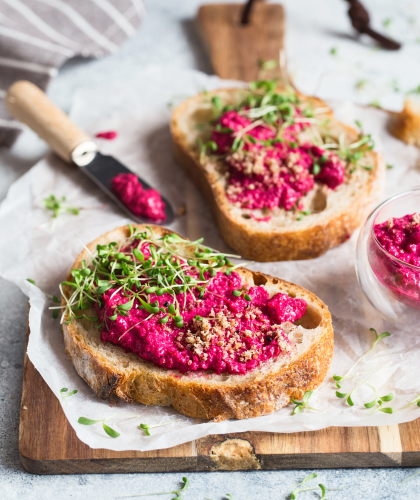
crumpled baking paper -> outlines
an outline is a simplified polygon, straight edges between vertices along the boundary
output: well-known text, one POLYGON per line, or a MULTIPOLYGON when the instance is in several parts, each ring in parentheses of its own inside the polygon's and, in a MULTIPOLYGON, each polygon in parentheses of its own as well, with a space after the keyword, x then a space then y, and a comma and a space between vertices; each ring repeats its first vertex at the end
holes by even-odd
MULTIPOLYGON (((357 236, 319 258, 307 261, 249 264, 251 268, 294 282, 314 292, 327 304, 332 314, 335 333, 335 348, 332 366, 325 383, 311 396, 310 405, 322 411, 306 411, 294 416, 290 405, 269 415, 241 421, 233 420, 217 423, 202 421, 180 415, 172 408, 121 403, 113 407, 98 398, 77 374, 65 354, 59 320, 52 319, 49 307, 54 304, 44 294, 58 295, 58 284, 65 279, 69 269, 83 246, 105 232, 130 221, 74 166, 66 165, 51 153, 11 186, 6 199, 0 207, 0 276, 16 284, 28 297, 30 302, 29 322, 31 331, 28 349, 29 358, 62 404, 66 416, 80 439, 91 447, 118 450, 148 450, 166 448, 208 435, 247 431, 297 432, 321 429, 330 426, 347 426, 388 425, 410 421, 420 416, 420 408, 414 405, 393 414, 370 413, 362 404, 373 400, 373 390, 365 385, 353 395, 354 407, 337 398, 331 376, 335 374, 343 375, 373 343, 374 335, 368 328, 375 327, 379 333, 388 329, 393 334, 379 343, 374 354, 357 368, 361 371, 378 369, 369 380, 381 396, 394 392, 394 400, 383 405, 400 408, 420 394, 420 346, 417 330, 404 331, 396 326, 385 323, 364 297, 355 275, 355 248, 357 236), (83 207, 78 216, 66 214, 59 217, 54 227, 49 223, 50 213, 43 207, 42 200, 53 193, 58 197, 66 196, 68 205, 83 207), (105 423, 121 434, 118 438, 108 437, 100 423, 86 427, 77 422, 80 416, 95 420, 112 417, 105 423), (174 422, 151 430, 151 437, 138 428, 140 423, 152 425, 167 422, 174 422), (60 395, 62 387, 78 393, 63 400, 60 395), (30 284, 26 278, 34 279, 39 288, 30 284)), ((204 236, 206 244, 222 251, 230 251, 221 238, 208 206, 173 158, 169 131, 170 105, 200 91, 234 84, 194 71, 167 71, 152 69, 135 72, 123 89, 118 83, 105 83, 99 88, 88 88, 78 93, 71 116, 77 124, 93 136, 98 132, 116 130, 119 135, 115 141, 97 140, 102 153, 112 154, 162 192, 176 209, 185 202, 188 214, 176 219, 171 228, 192 239, 204 236)), ((387 112, 356 106, 349 103, 332 103, 338 118, 350 124, 360 119, 366 132, 372 133, 387 162, 395 167, 387 171, 385 198, 419 184, 418 150, 391 137, 387 131, 387 112)), ((353 379, 342 384, 341 392, 352 390, 357 383, 353 379)))

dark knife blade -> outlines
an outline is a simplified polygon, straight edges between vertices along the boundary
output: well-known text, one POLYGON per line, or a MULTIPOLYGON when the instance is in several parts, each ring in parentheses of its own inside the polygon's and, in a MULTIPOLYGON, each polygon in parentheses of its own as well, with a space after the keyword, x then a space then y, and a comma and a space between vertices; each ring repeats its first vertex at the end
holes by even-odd
MULTIPOLYGON (((145 217, 136 215, 127 208, 117 197, 112 191, 111 187, 113 178, 120 174, 132 174, 134 173, 114 158, 97 152, 89 163, 79 168, 92 180, 130 216, 136 223, 162 224, 166 225, 172 223, 174 219, 174 214, 171 206, 167 200, 162 196, 161 197, 165 205, 165 210, 166 220, 157 222, 145 217)), ((148 189, 152 187, 137 176, 144 189, 148 189)))

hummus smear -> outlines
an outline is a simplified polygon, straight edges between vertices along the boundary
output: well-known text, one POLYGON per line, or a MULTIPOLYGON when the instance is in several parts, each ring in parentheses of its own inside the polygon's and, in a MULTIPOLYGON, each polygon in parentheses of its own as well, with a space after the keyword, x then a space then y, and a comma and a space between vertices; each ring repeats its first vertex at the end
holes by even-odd
POLYGON ((337 155, 308 142, 298 143, 298 133, 305 127, 305 122, 284 127, 281 138, 277 138, 277 128, 263 124, 254 126, 254 122, 242 116, 236 111, 225 112, 217 122, 221 126, 214 130, 212 138, 217 145, 217 153, 227 155, 225 160, 229 170, 227 193, 228 199, 236 206, 241 208, 258 209, 267 208, 272 209, 278 207, 288 210, 294 207, 301 198, 312 190, 316 181, 334 189, 345 181, 345 166, 337 155), (232 146, 238 134, 245 136, 242 149, 232 152, 232 146), (227 129, 232 132, 220 132, 227 129), (317 169, 313 170, 316 163, 317 169))
MULTIPOLYGON (((234 207, 249 210, 248 214, 253 220, 265 222, 272 212, 281 209, 296 212, 297 221, 310 214, 305 206, 305 198, 317 185, 323 185, 325 190, 334 190, 344 183, 346 178, 352 175, 363 156, 364 152, 373 148, 372 139, 361 132, 357 142, 346 146, 341 139, 335 139, 328 127, 328 119, 321 120, 316 117, 325 112, 325 108, 313 109, 310 101, 303 102, 292 89, 278 89, 276 80, 251 82, 248 92, 238 105, 223 105, 222 100, 217 94, 212 96, 213 120, 202 125, 204 131, 198 142, 200 153, 200 162, 205 166, 208 158, 215 162, 226 181, 226 196, 234 207), (250 211, 263 210, 264 217, 250 211)), ((362 167, 368 170, 372 168, 363 163, 362 167)))
POLYGON ((263 286, 247 287, 226 255, 217 252, 197 242, 189 242, 172 233, 158 239, 149 231, 140 234, 133 229, 131 238, 122 249, 115 243, 99 246, 91 265, 72 271, 75 282, 67 285, 83 291, 75 291, 68 305, 69 321, 74 317, 101 321, 101 341, 111 342, 159 366, 184 372, 210 370, 216 373, 243 374, 280 355, 289 355, 295 346, 288 339, 282 324, 299 320, 306 312, 305 300, 278 293, 271 297, 263 286), (94 307, 98 317, 90 317, 82 312, 90 306, 94 307))
POLYGON ((379 280, 390 290, 394 297, 412 307, 420 309, 420 215, 416 213, 399 218, 391 218, 385 222, 374 225, 373 231, 377 242, 372 241, 369 250, 369 260, 374 271, 379 280), (386 253, 380 249, 385 249, 386 253))
POLYGON ((161 222, 166 219, 165 210, 165 204, 162 199, 160 194, 157 190, 151 189, 144 189, 136 175, 127 173, 128 174, 118 174, 112 181, 111 189, 127 208, 136 215, 140 217, 144 216, 153 221, 157 222, 161 222))

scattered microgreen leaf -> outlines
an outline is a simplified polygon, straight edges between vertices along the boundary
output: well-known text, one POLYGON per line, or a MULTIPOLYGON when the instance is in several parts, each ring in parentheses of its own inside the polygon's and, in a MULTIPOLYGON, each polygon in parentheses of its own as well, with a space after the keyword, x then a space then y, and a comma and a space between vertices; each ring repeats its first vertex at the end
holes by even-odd
POLYGON ((360 79, 362 80, 358 80, 355 85, 356 87, 359 91, 364 89, 366 86, 368 82, 368 80, 364 79, 360 79))
POLYGON ((329 52, 331 54, 329 55, 336 56, 337 54, 337 49, 336 47, 332 47, 329 52))
POLYGON ((389 169, 393 169, 394 167, 394 165, 390 164, 386 164, 386 168, 389 169))
POLYGON ((113 438, 117 438, 121 435, 119 433, 104 423, 108 420, 108 419, 116 417, 118 415, 114 415, 98 420, 93 420, 83 417, 78 418, 78 423, 82 425, 87 425, 85 426, 93 425, 97 423, 102 423, 102 426, 107 435, 108 435, 113 438))
POLYGON ((420 94, 420 85, 415 88, 407 92, 407 94, 420 94))
POLYGON ((72 281, 63 281, 59 288, 67 305, 58 307, 63 310, 62 321, 71 322, 72 318, 88 320, 92 322, 98 321, 98 316, 86 310, 97 304, 101 307, 102 295, 110 291, 120 291, 122 298, 107 317, 103 316, 102 325, 108 326, 108 322, 117 320, 119 316, 127 316, 133 308, 145 309, 150 315, 157 315, 157 319, 162 323, 172 322, 179 328, 183 327, 182 304, 180 304, 179 294, 198 292, 198 297, 203 298, 209 283, 218 271, 230 273, 237 267, 227 259, 240 256, 224 254, 202 244, 203 238, 192 242, 174 234, 168 234, 161 238, 155 237, 151 230, 140 233, 137 228, 132 228, 128 243, 134 249, 123 252, 115 241, 105 245, 97 245, 96 252, 91 254, 91 261, 88 265, 84 260, 80 268, 71 270, 72 281), (151 302, 152 293, 159 297, 166 293, 172 297, 161 308, 158 301, 151 302), (151 252, 147 259, 144 252, 146 248, 151 252), (65 294, 63 288, 68 287, 65 294))
POLYGON ((415 404, 419 407, 420 407, 420 395, 402 407, 394 411, 397 412, 403 410, 406 408, 415 404))
POLYGON ((397 79, 393 79, 391 83, 391 88, 392 86, 393 91, 397 93, 401 91, 400 86, 397 79))
POLYGON ((266 60, 260 59, 259 62, 259 67, 260 69, 265 71, 267 70, 271 70, 276 68, 278 64, 276 60, 266 60))
POLYGON ((148 424, 143 424, 142 422, 139 426, 139 428, 144 430, 146 435, 148 436, 152 435, 150 433, 150 429, 153 428, 169 425, 173 423, 181 421, 180 419, 176 419, 178 420, 174 420, 166 422, 159 424, 152 425, 148 424))
POLYGON ((310 390, 305 392, 303 397, 301 401, 296 400, 293 398, 291 398, 292 403, 296 405, 294 409, 293 408, 293 413, 294 415, 300 413, 306 409, 314 411, 322 412, 321 410, 311 407, 308 403, 314 391, 310 390))
POLYGON ((318 476, 316 473, 312 473, 307 476, 299 483, 298 483, 293 491, 292 490, 291 496, 291 500, 295 500, 297 495, 301 492, 306 491, 314 490, 318 488, 314 487, 308 488, 304 488, 305 485, 312 480, 318 476))
POLYGON ((181 488, 177 490, 161 492, 153 493, 136 494, 132 495, 127 495, 119 497, 117 498, 129 498, 134 497, 149 496, 166 495, 173 494, 177 495, 171 500, 181 500, 182 498, 182 493, 188 488, 190 484, 188 479, 184 476, 182 479, 183 484, 181 488))
POLYGON ((400 486, 405 483, 413 479, 417 476, 420 475, 420 471, 416 472, 416 473, 409 476, 405 479, 399 483, 398 484, 397 486, 400 486))
POLYGON ((60 393, 61 397, 67 407, 67 398, 75 394, 79 391, 75 390, 74 390, 67 394, 68 390, 68 388, 62 388, 60 391, 60 393))
POLYGON ((344 376, 334 375, 333 374, 333 378, 336 382, 337 387, 340 388, 339 384, 337 383, 347 378, 349 378, 349 375, 360 362, 373 351, 380 340, 389 336, 392 334, 388 332, 384 332, 381 334, 379 336, 374 328, 370 328, 370 332, 371 330, 375 335, 375 339, 373 344, 369 350, 367 351, 361 356, 359 358, 347 372, 344 376))
POLYGON ((382 105, 380 104, 379 100, 376 99, 372 101, 369 104, 370 106, 375 107, 379 109, 382 109, 382 105))
POLYGON ((307 211, 300 211, 300 213, 296 220, 299 221, 300 221, 304 218, 303 217, 311 214, 311 211, 309 210, 305 210, 307 211))
MULTIPOLYGON (((47 222, 50 223, 58 218, 62 214, 66 213, 70 213, 74 215, 79 215, 81 207, 73 207, 69 206, 65 203, 66 199, 65 197, 58 198, 54 195, 52 193, 49 197, 44 199, 43 202, 44 207, 52 212, 51 219, 47 222)), ((53 229, 54 224, 50 225, 53 229)))
POLYGON ((391 18, 387 18, 383 21, 383 25, 385 28, 389 28, 392 23, 393 22, 391 18))

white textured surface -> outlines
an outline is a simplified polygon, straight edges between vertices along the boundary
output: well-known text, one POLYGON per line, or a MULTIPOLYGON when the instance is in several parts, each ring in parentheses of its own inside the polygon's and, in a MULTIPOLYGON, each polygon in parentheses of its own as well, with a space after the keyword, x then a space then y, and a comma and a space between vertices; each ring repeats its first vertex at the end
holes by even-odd
MULTIPOLYGON (((2 282, 0 290, 0 482, 2 497, 7 499, 100 498, 115 498, 124 494, 172 489, 183 474, 148 474, 36 477, 23 472, 19 462, 17 436, 27 299, 12 285, 2 282)), ((194 31, 192 19, 198 2, 191 0, 155 0, 148 2, 149 15, 139 33, 123 47, 118 54, 99 61, 75 61, 68 64, 53 83, 50 94, 62 107, 69 109, 75 89, 109 80, 121 81, 121 89, 134 68, 153 64, 184 68, 194 67, 206 71, 210 70, 194 31)), ((284 3, 288 11, 288 59, 292 71, 309 63, 332 65, 332 74, 339 69, 335 59, 328 54, 329 48, 335 46, 342 52, 342 42, 363 62, 370 54, 370 50, 345 37, 352 32, 344 13, 346 4, 337 0, 288 0, 284 3), (326 36, 320 46, 320 33, 326 36), (294 45, 292 36, 300 40, 294 45)), ((294 484, 307 474, 303 471, 268 471, 247 473, 187 474, 192 482, 191 490, 185 494, 185 498, 221 498, 225 492, 233 493, 234 499, 253 498, 279 499, 288 497, 294 484)), ((338 470, 334 471, 321 471, 319 479, 328 486, 344 486, 344 491, 327 493, 329 498, 351 499, 358 496, 373 499, 418 498, 415 482, 397 488, 398 481, 411 474, 411 470, 338 470)), ((3 199, 10 183, 26 171, 45 150, 41 142, 28 132, 19 141, 10 153, 2 153, 0 157, 1 178, 0 199, 3 199)), ((402 88, 409 89, 420 84, 419 68, 409 51, 419 50, 420 45, 412 44, 402 52, 386 54, 385 62, 380 69, 388 80, 400 78, 402 88)), ((366 1, 377 26, 388 17, 403 23, 417 2, 382 0, 366 1)), ((334 97, 362 99, 349 78, 347 85, 338 84, 334 86, 334 97)), ((298 74, 294 77, 303 90, 312 91, 303 87, 306 80, 298 74)), ((413 31, 419 35, 419 18, 413 31)), ((326 96, 325 89, 321 85, 321 94, 326 96)), ((315 80, 311 74, 306 81, 315 80)), ((307 497, 315 497, 313 493, 307 493, 307 497)), ((374 99, 367 96, 365 102, 374 99)))

